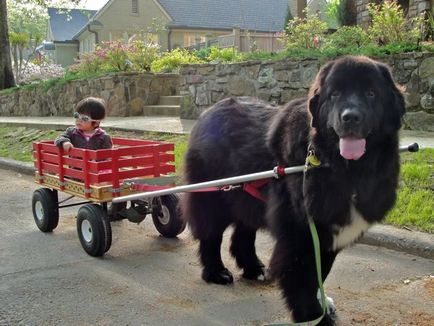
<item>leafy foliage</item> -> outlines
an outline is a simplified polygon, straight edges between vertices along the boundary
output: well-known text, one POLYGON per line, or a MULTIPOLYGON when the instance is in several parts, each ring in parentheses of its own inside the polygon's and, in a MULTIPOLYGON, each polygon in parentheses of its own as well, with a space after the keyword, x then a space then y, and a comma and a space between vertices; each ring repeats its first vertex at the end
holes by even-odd
POLYGON ((152 62, 151 67, 151 71, 156 72, 176 72, 180 68, 182 64, 203 63, 203 61, 192 53, 187 50, 183 49, 176 49, 169 52, 164 53, 160 58, 152 62))
POLYGON ((153 43, 146 43, 139 41, 134 41, 130 50, 128 57, 132 65, 131 69, 139 71, 150 71, 152 62, 160 57, 160 45, 153 43))
POLYGON ((232 48, 224 48, 220 49, 214 46, 209 48, 211 49, 210 50, 208 55, 206 58, 207 61, 214 62, 235 62, 240 61, 242 60, 242 56, 236 49, 232 48))
POLYGON ((138 40, 127 44, 120 41, 104 42, 96 48, 95 52, 82 53, 76 63, 69 68, 69 72, 81 75, 91 74, 99 72, 132 71, 150 71, 151 63, 160 57, 160 47, 153 43, 145 43, 142 41, 138 40))
POLYGON ((392 44, 400 44, 404 43, 415 44, 421 36, 422 18, 418 17, 410 20, 407 20, 401 7, 397 2, 390 0, 385 0, 382 4, 378 5, 374 3, 368 4, 368 10, 372 17, 372 24, 369 28, 369 33, 373 41, 381 45, 392 44))
POLYGON ((345 26, 340 28, 334 33, 329 36, 326 43, 330 46, 338 48, 347 47, 356 47, 360 48, 361 46, 366 45, 371 41, 368 35, 361 27, 357 26, 345 26))
POLYGON ((306 17, 304 18, 296 17, 288 22, 287 26, 285 30, 285 35, 281 38, 287 48, 302 48, 306 49, 319 48, 327 30, 327 24, 320 19, 319 14, 310 14, 306 12, 306 17))

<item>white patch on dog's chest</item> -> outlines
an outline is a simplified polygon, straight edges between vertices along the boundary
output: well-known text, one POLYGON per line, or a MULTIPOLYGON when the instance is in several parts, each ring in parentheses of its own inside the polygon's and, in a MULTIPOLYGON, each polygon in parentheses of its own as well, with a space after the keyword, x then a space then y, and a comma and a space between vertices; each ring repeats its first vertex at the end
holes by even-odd
POLYGON ((350 218, 351 222, 344 226, 339 226, 336 233, 333 237, 333 250, 341 249, 351 244, 361 236, 363 232, 364 232, 371 226, 356 209, 353 204, 351 204, 350 213, 350 218))

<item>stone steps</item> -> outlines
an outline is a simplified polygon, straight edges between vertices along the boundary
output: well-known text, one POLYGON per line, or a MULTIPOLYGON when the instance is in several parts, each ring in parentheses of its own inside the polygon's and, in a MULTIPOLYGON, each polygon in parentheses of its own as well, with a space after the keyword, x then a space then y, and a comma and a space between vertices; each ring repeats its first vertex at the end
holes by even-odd
POLYGON ((159 105, 180 105, 181 100, 182 96, 176 95, 178 96, 160 96, 159 103, 159 105))
POLYGON ((180 108, 181 96, 160 96, 158 104, 154 105, 150 105, 144 106, 142 111, 144 116, 171 116, 180 117, 180 108))
POLYGON ((143 107, 143 115, 146 116, 174 116, 179 117, 180 115, 180 105, 149 105, 143 107))

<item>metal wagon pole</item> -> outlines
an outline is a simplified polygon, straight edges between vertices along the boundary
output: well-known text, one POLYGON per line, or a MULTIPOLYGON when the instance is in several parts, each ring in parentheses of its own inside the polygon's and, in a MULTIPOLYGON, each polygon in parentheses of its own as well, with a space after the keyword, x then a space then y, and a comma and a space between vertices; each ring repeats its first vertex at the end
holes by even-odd
MULTIPOLYGON (((161 196, 183 192, 187 192, 212 187, 228 186, 245 182, 253 181, 270 178, 278 178, 283 174, 285 175, 302 172, 305 168, 305 164, 300 166, 287 167, 278 172, 276 167, 272 170, 225 178, 211 181, 179 186, 167 189, 139 193, 113 198, 112 203, 118 203, 128 201, 161 196)), ((414 143, 407 146, 403 146, 399 148, 399 152, 417 152, 419 148, 418 143, 414 143)))
MULTIPOLYGON (((172 188, 134 194, 115 198, 112 199, 113 203, 117 203, 132 200, 134 200, 152 197, 156 197, 175 193, 192 191, 201 189, 211 187, 227 186, 250 181, 275 177, 279 177, 275 169, 266 171, 226 178, 210 181, 174 187, 172 188)), ((284 173, 287 174, 302 172, 304 168, 304 164, 303 166, 288 167, 284 169, 284 173)))

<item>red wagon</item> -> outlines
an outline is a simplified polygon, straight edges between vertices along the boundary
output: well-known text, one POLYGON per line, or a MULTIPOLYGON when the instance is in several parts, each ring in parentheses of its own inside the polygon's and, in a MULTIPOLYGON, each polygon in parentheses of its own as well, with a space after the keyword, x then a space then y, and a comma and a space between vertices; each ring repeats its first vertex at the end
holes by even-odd
POLYGON ((34 181, 44 187, 34 191, 32 201, 33 216, 37 226, 43 232, 50 232, 58 226, 60 208, 80 205, 77 216, 77 231, 83 249, 91 256, 101 256, 110 249, 112 236, 110 221, 126 219, 136 223, 143 221, 148 214, 152 214, 153 222, 159 233, 166 237, 175 237, 185 229, 185 222, 181 220, 177 207, 179 198, 176 194, 138 199, 120 203, 111 203, 114 198, 136 193, 140 190, 164 186, 173 186, 175 181, 174 151, 174 144, 154 141, 118 138, 112 138, 114 147, 110 149, 92 150, 73 148, 67 155, 51 141, 33 142, 34 165, 36 169, 34 181), (59 202, 58 191, 70 194, 68 198, 59 202), (75 196, 84 200, 78 202, 64 204, 75 196))

